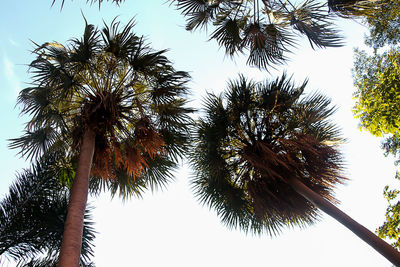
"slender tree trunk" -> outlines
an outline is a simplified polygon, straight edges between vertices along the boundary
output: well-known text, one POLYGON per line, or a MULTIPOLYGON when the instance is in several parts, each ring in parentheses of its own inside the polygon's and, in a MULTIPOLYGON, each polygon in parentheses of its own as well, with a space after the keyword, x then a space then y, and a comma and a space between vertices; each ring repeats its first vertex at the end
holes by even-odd
POLYGON ((71 189, 68 210, 64 230, 58 266, 61 267, 77 267, 79 264, 81 251, 84 215, 87 202, 89 178, 94 152, 95 142, 95 135, 93 131, 89 129, 87 129, 84 134, 81 147, 77 170, 71 189))
POLYGON ((354 220, 339 209, 334 205, 309 188, 307 186, 297 179, 292 179, 287 181, 295 191, 311 202, 317 207, 341 223, 376 250, 393 264, 396 266, 400 266, 400 253, 395 249, 387 243, 372 232, 354 220))

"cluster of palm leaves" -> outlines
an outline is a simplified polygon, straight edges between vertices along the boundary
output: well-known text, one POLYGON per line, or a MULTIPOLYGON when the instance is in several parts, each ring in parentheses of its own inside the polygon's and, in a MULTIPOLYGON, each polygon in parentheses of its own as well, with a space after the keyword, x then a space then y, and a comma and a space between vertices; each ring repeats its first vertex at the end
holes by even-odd
MULTIPOLYGON (((0 256, 5 261, 7 257, 11 258, 18 261, 18 266, 30 266, 35 267, 56 266, 61 244, 68 204, 69 191, 67 187, 59 182, 66 175, 72 175, 56 165, 56 157, 48 157, 32 165, 32 167, 19 174, 14 184, 10 187, 8 195, 0 202, 0 256)), ((95 233, 91 219, 91 209, 89 206, 85 212, 81 254, 81 262, 82 266, 89 266, 93 251, 95 233)))
POLYGON ((278 233, 281 227, 291 225, 303 225, 313 223, 317 217, 317 207, 294 190, 289 183, 289 179, 298 179, 308 187, 329 201, 335 201, 331 191, 335 185, 345 180, 341 173, 343 162, 336 145, 342 140, 337 127, 327 120, 335 109, 329 106, 330 101, 321 95, 315 94, 308 97, 302 97, 306 82, 297 87, 284 75, 273 82, 257 83, 248 81, 242 76, 236 81, 231 81, 223 96, 209 95, 205 103, 205 115, 196 126, 196 145, 191 155, 191 161, 196 171, 193 181, 194 189, 201 200, 215 209, 229 227, 239 227, 246 231, 250 230, 256 233, 266 231, 272 235, 278 233))
POLYGON ((17 101, 23 106, 22 113, 31 115, 32 119, 27 124, 25 134, 21 137, 12 139, 10 148, 19 148, 21 155, 30 158, 40 157, 50 152, 65 153, 72 161, 76 160, 84 130, 91 129, 96 135, 96 147, 91 174, 93 178, 92 188, 110 186, 113 194, 117 192, 116 185, 121 186, 120 193, 126 195, 140 193, 145 184, 155 187, 166 183, 170 167, 174 167, 174 162, 186 149, 190 108, 185 107, 186 100, 180 96, 187 94, 185 85, 190 76, 185 72, 175 71, 164 55, 165 51, 151 51, 142 38, 131 33, 135 22, 131 21, 121 30, 118 22, 113 21, 110 26, 106 25, 101 32, 92 25, 86 24, 82 39, 72 39, 68 47, 58 43, 47 43, 37 46, 34 52, 38 57, 29 65, 33 76, 33 86, 23 89, 17 101), (141 177, 144 179, 130 179, 134 177, 141 177), (95 178, 105 178, 101 182, 95 178))
POLYGON ((306 36, 312 48, 338 47, 342 45, 342 37, 333 24, 335 17, 328 12, 344 17, 351 17, 371 14, 375 9, 376 5, 375 1, 337 0, 329 0, 328 3, 315 0, 296 1, 264 0, 171 0, 187 19, 186 30, 193 30, 207 28, 210 24, 216 29, 210 34, 210 39, 215 39, 221 47, 225 47, 227 55, 232 56, 238 53, 244 53, 248 51, 248 64, 254 66, 266 69, 270 66, 282 64, 287 60, 286 54, 292 50, 297 44, 297 36, 306 36))

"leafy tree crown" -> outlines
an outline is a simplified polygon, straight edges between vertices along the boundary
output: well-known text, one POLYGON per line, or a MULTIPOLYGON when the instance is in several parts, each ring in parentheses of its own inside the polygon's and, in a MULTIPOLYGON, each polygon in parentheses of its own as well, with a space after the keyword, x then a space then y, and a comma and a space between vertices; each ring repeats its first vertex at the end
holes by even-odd
POLYGON ((334 109, 328 99, 318 94, 313 94, 307 97, 301 97, 307 81, 296 88, 284 74, 281 78, 271 82, 257 83, 247 80, 243 77, 229 83, 227 91, 219 96, 209 94, 205 101, 204 115, 198 122, 196 128, 196 140, 191 157, 195 172, 192 182, 195 191, 200 200, 215 209, 224 223, 231 227, 238 227, 244 230, 259 233, 266 231, 271 234, 277 234, 284 225, 305 225, 314 222, 318 215, 317 209, 308 201, 293 190, 287 181, 292 178, 297 179, 329 201, 336 201, 333 195, 333 189, 337 183, 342 183, 345 179, 341 173, 342 167, 342 158, 335 145, 342 141, 336 126, 328 120, 334 109))
MULTIPOLYGON (((134 24, 132 20, 124 27, 114 20, 110 25, 105 25, 101 31, 94 26, 86 23, 84 34, 81 39, 71 39, 66 46, 56 42, 37 45, 34 51, 36 58, 30 65, 32 76, 32 86, 22 90, 17 101, 22 105, 22 113, 31 115, 32 119, 27 123, 25 134, 21 137, 12 140, 11 147, 20 149, 22 156, 39 157, 49 152, 67 153, 68 157, 76 158, 85 130, 93 131, 95 135, 95 151, 91 175, 110 182, 115 190, 114 180, 119 182, 121 192, 128 189, 131 184, 134 188, 144 186, 135 178, 144 178, 152 187, 164 184, 176 162, 183 154, 187 147, 191 109, 186 106, 187 83, 189 79, 188 73, 175 70, 165 55, 166 50, 154 51, 145 42, 143 38, 131 33, 134 24)), ((136 189, 131 193, 140 193, 136 189)), ((98 180, 97 184, 104 183, 98 180)))

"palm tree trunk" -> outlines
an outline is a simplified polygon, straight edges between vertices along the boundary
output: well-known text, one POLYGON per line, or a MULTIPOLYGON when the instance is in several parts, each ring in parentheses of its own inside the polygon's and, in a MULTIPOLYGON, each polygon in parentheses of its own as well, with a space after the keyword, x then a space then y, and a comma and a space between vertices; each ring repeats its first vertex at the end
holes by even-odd
POLYGON ((61 248, 59 259, 59 267, 77 267, 79 264, 81 251, 84 215, 87 202, 89 178, 95 146, 95 135, 93 131, 89 129, 87 129, 84 134, 81 147, 78 164, 77 171, 72 185, 69 202, 68 211, 64 228, 63 238, 61 248))
POLYGON ((372 232, 354 220, 331 203, 313 191, 300 181, 298 179, 292 178, 287 181, 295 191, 301 195, 312 203, 317 207, 338 221, 345 226, 377 251, 392 263, 396 266, 400 266, 400 253, 395 249, 387 243, 372 232))

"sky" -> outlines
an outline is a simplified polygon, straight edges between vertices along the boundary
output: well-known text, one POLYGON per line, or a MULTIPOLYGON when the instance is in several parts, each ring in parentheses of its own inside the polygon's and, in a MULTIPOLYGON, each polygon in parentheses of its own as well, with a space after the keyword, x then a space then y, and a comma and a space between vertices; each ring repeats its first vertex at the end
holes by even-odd
MULTIPOLYGON (((336 196, 340 201, 339 208, 372 231, 382 224, 387 203, 382 194, 385 185, 399 186, 394 178, 395 173, 394 158, 383 156, 379 139, 364 131, 360 131, 358 121, 353 118, 351 110, 353 103, 352 95, 355 90, 352 83, 353 47, 363 47, 363 37, 367 29, 355 21, 339 21, 339 26, 346 38, 345 47, 313 51, 305 42, 292 54, 290 63, 270 73, 246 66, 246 58, 241 55, 232 59, 224 55, 224 51, 213 41, 208 41, 206 33, 192 33, 185 31, 183 17, 163 0, 134 1, 128 0, 119 7, 105 2, 102 7, 86 5, 83 0, 65 0, 65 7, 60 12, 60 0, 51 8, 51 0, 20 0, 16 1, 0 1, 0 89, 0 199, 6 194, 18 171, 30 165, 8 148, 8 139, 20 136, 27 118, 19 116, 20 109, 15 106, 19 90, 28 86, 30 80, 27 66, 33 59, 31 52, 34 47, 32 41, 39 44, 54 41, 63 43, 72 38, 82 36, 84 27, 83 13, 89 23, 102 27, 104 21, 109 23, 117 16, 123 25, 134 17, 136 22, 135 31, 138 35, 144 35, 154 49, 170 49, 167 55, 177 70, 189 71, 192 77, 190 84, 192 105, 198 108, 206 92, 220 93, 226 86, 228 80, 237 78, 240 73, 256 81, 273 79, 285 70, 299 85, 304 79, 309 78, 307 92, 318 91, 330 97, 338 109, 333 119, 340 126, 347 141, 341 148, 346 160, 348 183, 336 189, 336 196)), ((154 192, 146 192, 142 199, 132 199, 124 202, 119 198, 111 199, 107 193, 88 201, 95 207, 93 214, 97 233, 94 261, 97 267, 118 266, 137 266, 144 267, 167 266, 212 266, 231 267, 248 266, 299 267, 360 266, 369 267, 392 266, 387 260, 339 223, 327 215, 322 215, 321 220, 313 225, 303 229, 295 228, 284 229, 280 235, 275 237, 247 235, 239 230, 226 228, 220 221, 216 213, 196 200, 190 188, 190 179, 192 172, 184 161, 172 181, 165 189, 154 192)), ((14 266, 13 262, 3 262, 2 266, 14 266)))

